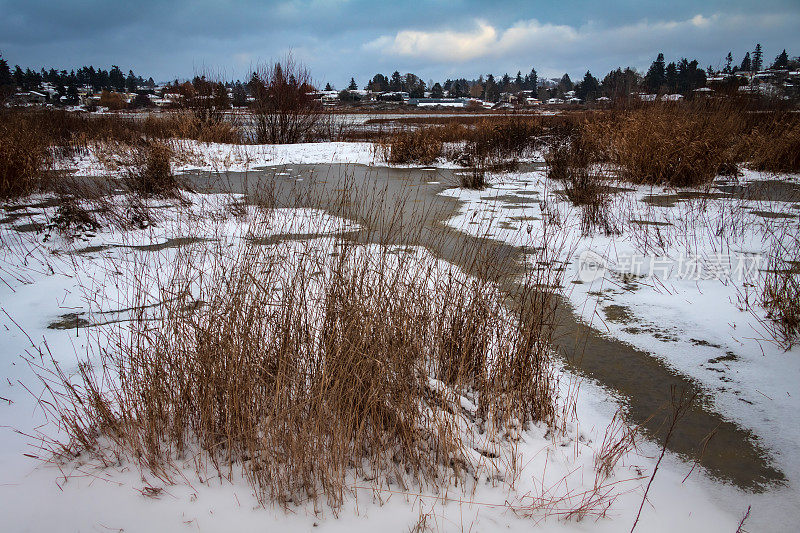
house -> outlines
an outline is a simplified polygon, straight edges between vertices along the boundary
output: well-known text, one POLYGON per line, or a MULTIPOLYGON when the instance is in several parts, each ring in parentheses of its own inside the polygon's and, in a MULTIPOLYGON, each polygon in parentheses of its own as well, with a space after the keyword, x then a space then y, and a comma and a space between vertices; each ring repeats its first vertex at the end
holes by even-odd
POLYGON ((454 107, 458 108, 467 106, 467 99, 459 98, 410 98, 407 104, 420 107, 454 107))
POLYGON ((48 99, 48 95, 35 91, 26 91, 24 92, 18 92, 10 97, 9 102, 12 105, 18 105, 22 106, 31 105, 42 105, 46 103, 48 99))

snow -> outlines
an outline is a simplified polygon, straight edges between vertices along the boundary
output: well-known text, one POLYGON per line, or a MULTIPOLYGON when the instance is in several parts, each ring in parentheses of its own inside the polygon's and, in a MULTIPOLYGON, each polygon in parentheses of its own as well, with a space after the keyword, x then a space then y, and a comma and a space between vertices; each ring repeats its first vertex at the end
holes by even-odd
MULTIPOLYGON (((609 481, 619 496, 608 511, 610 518, 559 519, 558 512, 573 508, 594 485, 594 458, 617 405, 602 390, 585 383, 579 398, 577 420, 567 420, 566 433, 560 436, 537 424, 522 434, 520 443, 486 442, 473 434, 475 448, 490 446, 503 452, 494 462, 472 452, 484 466, 484 476, 469 490, 455 487, 440 495, 419 487, 406 493, 375 489, 364 481, 352 480, 354 494, 336 516, 330 509, 302 505, 286 511, 275 507, 260 508, 248 484, 235 473, 232 480, 199 480, 190 464, 185 465, 186 482, 167 486, 126 462, 103 467, 81 458, 59 465, 23 455, 47 456, 29 445, 37 440, 29 436, 56 431, 35 403, 42 388, 20 356, 44 347, 71 372, 77 356, 93 345, 86 327, 75 330, 47 330, 48 322, 65 313, 85 311, 97 302, 125 301, 113 267, 136 264, 169 270, 172 250, 167 248, 152 262, 152 252, 140 247, 192 235, 237 242, 256 216, 247 207, 243 213, 231 207, 241 200, 239 196, 190 194, 184 203, 159 200, 149 206, 159 213, 153 226, 131 231, 110 227, 73 240, 53 233, 44 243, 41 235, 15 242, 17 247, 29 245, 29 255, 5 254, 2 258, 3 283, 0 287, 2 372, 6 379, 1 385, 3 428, 0 434, 0 496, 4 509, 5 531, 123 529, 127 531, 162 531, 196 527, 202 531, 256 530, 268 525, 281 529, 342 531, 410 528, 424 516, 439 529, 449 530, 462 528, 528 530, 535 524, 544 531, 616 531, 631 524, 642 496, 643 478, 653 467, 654 446, 646 444, 622 460, 609 481), (92 245, 99 250, 74 255, 69 251, 92 245), (164 490, 152 498, 144 496, 149 485, 164 490), (510 462, 519 466, 513 479, 510 462), (93 291, 103 293, 94 300, 93 291)), ((656 508, 646 507, 639 527, 644 531, 734 529, 738 518, 720 506, 697 473, 683 485, 679 482, 688 466, 670 457, 649 493, 656 508)), ((294 210, 282 209, 276 212, 267 234, 299 233, 330 234, 357 226, 313 209, 294 210)), ((434 272, 444 273, 451 267, 418 248, 411 251, 422 268, 434 261, 434 272)), ((50 214, 47 208, 28 207, 30 220, 45 221, 50 214)), ((563 393, 576 392, 577 382, 561 370, 563 393)), ((298 241, 284 241, 282 245, 290 258, 292 247, 309 246, 298 241)), ((2 237, 11 240, 18 234, 4 224, 2 237)), ((324 249, 332 242, 328 236, 311 241, 324 249)), ((474 408, 465 397, 458 400, 467 411, 474 408)))
MULTIPOLYGON (((765 327, 766 312, 756 305, 748 309, 743 305, 748 289, 744 282, 755 283, 756 278, 685 279, 677 271, 683 258, 698 258, 712 264, 719 258, 736 263, 742 257, 762 257, 761 269, 767 268, 766 257, 773 252, 774 239, 785 231, 794 236, 800 232, 795 204, 781 200, 703 199, 677 201, 674 206, 652 206, 643 201, 648 196, 675 193, 661 188, 623 184, 631 189, 615 195, 609 210, 620 235, 606 235, 597 230, 584 234, 581 230, 580 212, 558 191, 564 185, 548 180, 543 172, 491 176, 491 186, 483 191, 448 190, 441 193, 464 202, 457 215, 447 222, 454 229, 520 246, 536 247, 552 224, 560 225, 563 259, 568 264, 564 279, 568 298, 583 320, 603 332, 652 354, 674 369, 702 383, 711 393, 714 409, 753 431, 776 457, 777 465, 788 477, 790 489, 780 493, 784 509, 795 498, 800 476, 800 358, 800 346, 788 351, 773 341, 765 327), (587 251, 600 256, 606 265, 597 279, 586 278, 579 265, 587 251), (630 257, 643 258, 642 273, 655 272, 656 276, 630 278, 630 257), (636 220, 662 223, 645 232, 636 220), (758 213, 777 213, 786 218, 765 218, 758 213), (613 315, 621 309, 624 313, 622 319, 613 315), (722 237, 717 231, 725 226, 722 237)), ((771 179, 796 182, 797 176, 777 176, 747 171, 738 179, 740 184, 771 179)), ((759 503, 771 506, 765 497, 759 503)))
MULTIPOLYGON (((177 140, 174 145, 178 155, 172 163, 173 172, 203 171, 220 173, 253 171, 261 168, 279 166, 289 164, 312 164, 333 163, 370 164, 375 160, 373 144, 364 142, 336 142, 269 145, 241 145, 218 143, 206 143, 190 140, 177 140)), ((85 152, 69 158, 56 161, 55 170, 69 171, 78 176, 93 176, 102 175, 125 176, 124 157, 116 157, 112 154, 106 154, 102 146, 92 146, 85 152)))
MULTIPOLYGON (((424 517, 433 529, 528 530, 563 532, 628 530, 632 524, 659 449, 645 440, 621 460, 610 479, 617 494, 605 518, 563 519, 557 510, 572 508, 595 483, 594 459, 620 402, 598 385, 558 369, 562 394, 577 394, 577 418, 568 420, 566 434, 557 435, 538 425, 528 429, 516 446, 498 445, 503 454, 494 462, 478 455, 488 473, 508 474, 511 461, 519 467, 514 477, 483 479, 468 490, 455 486, 442 495, 418 488, 408 493, 380 491, 359 480, 352 480, 354 494, 337 514, 308 504, 290 508, 260 507, 247 483, 235 474, 232 480, 198 480, 192 466, 185 465, 186 482, 167 486, 126 462, 102 468, 80 459, 60 466, 22 455, 42 455, 30 446, 37 431, 55 431, 34 400, 42 388, 21 356, 46 345, 55 358, 74 371, 75 357, 92 345, 86 329, 48 330, 48 324, 62 314, 88 310, 84 286, 100 292, 108 302, 119 287, 109 266, 145 258, 148 246, 196 236, 235 242, 245 236, 256 215, 252 206, 237 208, 242 196, 186 194, 186 206, 172 201, 152 201, 158 215, 153 225, 136 230, 107 227, 74 240, 52 232, 47 242, 17 233, 11 226, 50 220, 54 208, 28 208, 29 219, 0 223, 0 281, 0 368, 5 379, 0 385, 0 490, 5 530, 82 530, 173 531, 184 527, 206 531, 274 529, 343 531, 410 529, 424 517), (157 498, 147 498, 140 492, 151 483, 164 490, 157 498), (97 250, 76 255, 68 252, 89 247, 97 250)), ((789 478, 789 486, 759 496, 715 483, 698 470, 683 481, 692 466, 668 453, 653 484, 638 527, 639 531, 734 531, 747 506, 753 504, 756 523, 775 531, 791 531, 798 518, 796 509, 800 434, 797 347, 790 354, 759 338, 757 318, 737 308, 739 286, 714 280, 689 281, 672 278, 661 283, 636 282, 636 290, 626 290, 613 263, 593 283, 569 284, 577 276, 580 253, 589 248, 610 260, 641 251, 644 245, 627 224, 621 235, 581 234, 578 212, 554 191, 559 187, 539 172, 491 176, 491 187, 483 191, 452 189, 442 192, 463 202, 458 214, 447 222, 452 228, 522 246, 534 246, 557 219, 562 224, 571 302, 590 321, 614 336, 648 351, 715 391, 715 408, 760 434, 789 478), (639 326, 648 325, 670 340, 659 339, 647 328, 607 320, 600 324, 592 312, 624 305, 639 326), (736 353, 737 360, 703 367, 698 365, 728 349, 736 353), (721 366, 733 382, 718 391, 721 366), (695 344, 692 338, 722 347, 695 344)), ((175 166, 177 173, 191 170, 241 172, 282 164, 321 163, 372 164, 375 156, 371 143, 322 143, 238 146, 181 140, 195 158, 175 166)), ((270 235, 313 234, 313 246, 329 247, 333 235, 359 226, 316 209, 276 209, 268 231, 270 235)), ((694 213, 689 201, 670 208, 647 208, 641 199, 662 190, 634 186, 615 199, 627 218, 650 220, 661 214, 673 221, 694 213)), ((710 201, 702 211, 706 226, 689 238, 676 237, 666 253, 716 253, 720 249, 707 230, 729 207, 710 201)), ((733 249, 765 253, 761 219, 747 214, 754 210, 783 210, 789 206, 774 202, 740 206, 747 222, 731 244, 733 249)), ((113 172, 92 153, 60 166, 85 176, 113 172)), ((434 262, 437 273, 453 268, 419 248, 411 250, 421 267, 434 262)), ((152 265, 169 268, 170 248, 152 265)), ((457 398, 463 409, 473 409, 468 398, 457 398)), ((290 256, 296 240, 281 243, 290 256)), ((749 172, 743 182, 766 177, 749 172)), ((685 234, 688 227, 676 225, 672 233, 685 234)))

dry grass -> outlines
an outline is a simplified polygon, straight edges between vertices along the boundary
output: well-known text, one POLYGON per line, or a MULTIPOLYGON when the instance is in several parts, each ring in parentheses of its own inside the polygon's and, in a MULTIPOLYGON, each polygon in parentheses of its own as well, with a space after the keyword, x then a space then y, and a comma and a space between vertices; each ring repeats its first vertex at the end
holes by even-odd
POLYGON ((440 125, 424 126, 416 128, 405 128, 384 138, 379 144, 382 157, 391 164, 414 164, 429 165, 441 158, 446 158, 466 167, 474 168, 473 176, 461 184, 470 188, 481 188, 485 186, 484 173, 488 170, 501 170, 509 167, 539 144, 539 140, 543 130, 539 121, 505 118, 501 120, 494 119, 468 120, 462 122, 449 120, 440 125))
POLYGON ((274 501, 284 505, 322 499, 336 510, 348 495, 352 477, 406 490, 415 486, 444 487, 475 475, 479 467, 465 450, 463 424, 495 434, 539 420, 553 425, 558 411, 548 344, 553 310, 552 295, 546 290, 552 271, 533 271, 519 290, 528 304, 517 315, 505 309, 505 296, 495 283, 442 272, 414 254, 404 255, 383 246, 359 246, 341 237, 322 247, 315 241, 265 247, 258 229, 270 226, 270 218, 252 223, 254 229, 237 247, 224 243, 183 248, 158 268, 151 264, 126 275, 131 321, 107 326, 97 345, 99 359, 82 361, 74 377, 52 360, 38 368, 51 397, 41 403, 57 418, 69 438, 52 446, 68 458, 87 451, 106 463, 128 458, 164 481, 177 480, 180 463, 189 460, 204 478, 206 468, 227 479, 239 472, 249 481, 262 502, 274 501), (476 413, 463 412, 461 397, 468 397, 477 407, 476 413))
POLYGON ((766 120, 756 126, 750 134, 745 136, 742 143, 746 148, 746 154, 748 165, 755 170, 774 172, 800 172, 800 117, 795 114, 774 113, 771 120, 766 120))
POLYGON ((443 136, 440 128, 425 128, 416 130, 405 130, 392 135, 389 140, 380 144, 380 149, 383 157, 389 164, 417 164, 428 165, 433 163, 443 155, 443 136))
POLYGON ((602 154, 619 168, 620 177, 628 182, 677 186, 695 186, 710 182, 722 171, 735 162, 734 142, 742 127, 740 116, 711 106, 704 108, 695 106, 662 104, 633 109, 600 117, 584 125, 584 132, 600 149, 602 154))
POLYGON ((130 152, 130 159, 126 168, 126 184, 131 191, 143 196, 168 196, 176 194, 179 184, 171 169, 171 161, 173 157, 173 150, 165 144, 158 142, 150 142, 140 148, 135 149, 130 152))
MULTIPOLYGON (((800 272, 795 262, 787 260, 783 257, 772 256, 765 272, 760 304, 767 312, 767 317, 770 321, 767 328, 774 339, 788 350, 800 339, 800 272)), ((794 255, 789 257, 798 257, 794 255)))
POLYGON ((0 199, 6 199, 27 194, 37 189, 40 185, 45 170, 50 159, 47 140, 44 130, 35 120, 31 120, 29 115, 0 108, 0 199))

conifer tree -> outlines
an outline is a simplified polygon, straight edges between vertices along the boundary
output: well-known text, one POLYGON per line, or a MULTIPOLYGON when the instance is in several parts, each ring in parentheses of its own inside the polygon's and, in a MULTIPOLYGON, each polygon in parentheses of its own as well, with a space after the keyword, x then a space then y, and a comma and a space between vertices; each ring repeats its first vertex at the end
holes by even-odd
POLYGON ((776 69, 785 69, 788 64, 788 56, 785 48, 776 58, 771 68, 776 69))
POLYGON ((663 53, 659 53, 656 60, 651 65, 644 79, 647 90, 652 93, 657 93, 660 91, 666 80, 665 63, 663 53))
POLYGON ((744 57, 740 66, 740 70, 748 72, 751 71, 752 65, 751 61, 750 54, 751 53, 747 52, 744 57))
POLYGON ((762 49, 760 43, 757 43, 756 47, 753 54, 752 63, 752 71, 757 72, 761 70, 763 65, 763 54, 762 49))
POLYGON ((731 67, 733 59, 731 52, 729 51, 726 57, 726 65, 723 70, 723 73, 728 74, 732 73, 731 72, 731 67))

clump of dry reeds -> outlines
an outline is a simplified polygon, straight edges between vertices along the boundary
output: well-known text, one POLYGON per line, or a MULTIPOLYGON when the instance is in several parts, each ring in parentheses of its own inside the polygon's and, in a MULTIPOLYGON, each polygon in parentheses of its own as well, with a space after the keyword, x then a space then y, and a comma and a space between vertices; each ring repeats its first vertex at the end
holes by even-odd
POLYGON ((583 132, 597 144, 614 164, 618 166, 620 176, 629 182, 677 186, 695 186, 710 182, 724 169, 728 168, 735 159, 734 144, 742 126, 739 114, 731 114, 721 107, 679 104, 675 105, 662 104, 640 107, 602 116, 583 125, 583 132))
POLYGON ((772 120, 762 120, 749 135, 744 136, 742 143, 746 148, 745 157, 749 166, 755 170, 774 172, 800 172, 800 117, 792 113, 772 113, 772 120))
POLYGON ((764 278, 760 304, 767 311, 768 327, 773 337, 788 350, 800 339, 800 274, 795 263, 788 261, 783 257, 772 256, 764 274, 764 278))
POLYGON ((562 182, 565 196, 576 206, 582 209, 581 232, 587 235, 593 228, 601 228, 607 235, 616 231, 611 221, 609 187, 605 184, 600 172, 592 170, 592 164, 602 159, 597 146, 589 141, 586 134, 576 126, 572 125, 555 131, 549 141, 545 157, 548 178, 562 182))
POLYGON ((57 417, 69 438, 57 445, 69 457, 88 451, 101 458, 125 457, 164 480, 174 479, 177 466, 187 457, 229 479, 236 468, 251 483, 260 499, 288 504, 323 498, 335 509, 344 502, 352 476, 406 489, 414 484, 440 486, 476 473, 477 464, 464 451, 463 424, 478 424, 481 432, 517 428, 533 420, 555 423, 556 399, 548 342, 554 306, 547 269, 534 271, 519 288, 524 305, 514 314, 505 308, 505 296, 495 283, 439 271, 417 255, 402 255, 383 246, 359 246, 342 238, 265 246, 256 231, 270 226, 269 218, 250 225, 255 230, 235 246, 224 243, 183 248, 162 265, 139 268, 129 276, 132 320, 107 326, 98 341, 99 361, 81 363, 74 377, 53 361, 38 368, 51 397, 43 404, 57 417), (460 399, 467 395, 478 408, 465 414, 460 399))
POLYGON ((380 148, 384 158, 389 164, 417 164, 428 165, 433 163, 443 155, 443 143, 440 128, 422 128, 418 129, 411 129, 395 133, 385 142, 381 143, 380 148))
POLYGON ((42 174, 51 158, 48 149, 48 140, 44 128, 29 114, 0 108, 0 200, 31 193, 41 184, 42 174))
POLYGON ((537 146, 544 131, 543 127, 537 122, 515 118, 501 121, 483 121, 479 123, 470 131, 465 149, 465 153, 472 163, 487 161, 491 164, 499 164, 522 157, 530 149, 537 146))
POLYGON ((514 167, 517 160, 538 144, 543 130, 541 124, 530 120, 514 119, 495 120, 466 121, 462 123, 457 121, 447 121, 440 125, 428 125, 403 129, 390 135, 380 142, 379 149, 383 159, 392 164, 431 164, 444 157, 473 170, 467 179, 462 179, 462 186, 469 188, 482 188, 486 185, 485 172, 491 170, 506 170, 514 167))
POLYGON ((129 159, 126 166, 126 183, 129 189, 143 196, 166 195, 174 195, 179 187, 179 183, 171 168, 171 161, 173 157, 173 150, 167 145, 160 142, 149 142, 133 149, 128 152, 129 159))

